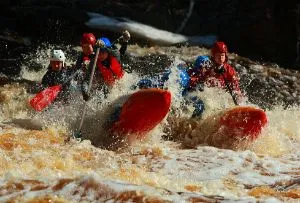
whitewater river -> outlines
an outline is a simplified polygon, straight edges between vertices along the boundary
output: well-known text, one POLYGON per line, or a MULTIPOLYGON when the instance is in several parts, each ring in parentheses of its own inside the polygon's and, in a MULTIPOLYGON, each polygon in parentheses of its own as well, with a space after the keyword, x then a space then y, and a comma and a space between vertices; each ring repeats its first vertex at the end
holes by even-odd
MULTIPOLYGON (((243 140, 238 143, 226 145, 226 149, 207 145, 201 141, 201 137, 211 137, 210 130, 204 131, 202 120, 194 121, 188 119, 192 111, 192 106, 184 105, 176 79, 176 71, 173 71, 166 86, 172 94, 172 109, 166 119, 149 134, 146 140, 116 151, 111 151, 100 148, 106 142, 105 121, 108 113, 113 109, 112 102, 119 97, 134 92, 131 87, 144 76, 134 71, 121 80, 105 99, 100 91, 95 93, 93 99, 88 102, 87 114, 83 127, 84 141, 68 139, 78 126, 84 103, 79 93, 74 93, 76 97, 66 105, 57 104, 42 112, 35 112, 27 102, 35 95, 28 92, 27 86, 14 83, 0 87, 0 121, 0 202, 155 202, 300 202, 300 124, 300 110, 297 106, 284 110, 280 105, 267 111, 269 122, 257 140, 253 143, 243 140)), ((223 110, 234 106, 231 96, 221 90, 206 88, 204 92, 195 92, 206 104, 206 110, 203 116, 203 120, 223 110)), ((22 78, 38 82, 46 70, 48 48, 38 51, 34 60, 45 67, 39 71, 33 71, 29 67, 23 66, 22 78)), ((177 57, 170 66, 174 68, 180 62, 177 57)), ((193 58, 196 53, 186 53, 185 58, 193 58)), ((136 48, 132 55, 139 52, 136 48)), ((245 105, 255 105, 249 103, 245 101, 245 105)))

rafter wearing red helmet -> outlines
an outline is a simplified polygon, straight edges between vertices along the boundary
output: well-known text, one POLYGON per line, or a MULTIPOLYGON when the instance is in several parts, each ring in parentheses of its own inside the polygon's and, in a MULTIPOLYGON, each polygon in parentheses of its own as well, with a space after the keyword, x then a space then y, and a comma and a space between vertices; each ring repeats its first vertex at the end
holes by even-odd
POLYGON ((81 44, 82 51, 80 55, 78 57, 76 62, 75 67, 77 70, 81 70, 85 71, 90 61, 93 57, 94 53, 94 48, 93 48, 96 43, 96 39, 93 33, 84 33, 82 36, 80 44, 81 44))
POLYGON ((191 85, 190 89, 194 89, 197 84, 205 84, 209 87, 220 87, 228 90, 238 99, 236 100, 241 100, 243 96, 240 90, 239 83, 239 78, 234 68, 228 64, 228 48, 224 42, 218 41, 213 46, 211 50, 211 63, 199 64, 199 67, 194 67, 194 70, 198 70, 190 72, 191 79, 190 83, 191 85), (207 64, 211 64, 208 67, 207 64))
POLYGON ((94 87, 104 86, 104 92, 108 92, 112 87, 116 81, 121 79, 125 73, 119 60, 120 58, 119 53, 114 50, 113 43, 111 43, 109 39, 105 37, 102 37, 97 40, 95 47, 99 48, 99 53, 97 58, 93 58, 92 61, 88 68, 86 76, 82 83, 82 91, 83 99, 86 101, 90 99, 89 86, 90 77, 94 68, 90 65, 95 63, 96 59, 96 71, 94 72, 93 79, 94 83, 93 84, 94 87))
POLYGON ((78 70, 75 76, 76 80, 81 82, 83 96, 84 100, 89 100, 89 82, 93 68, 92 65, 95 61, 98 68, 92 77, 96 79, 93 86, 100 85, 104 84, 110 87, 118 80, 124 75, 124 71, 121 65, 120 61, 125 54, 130 36, 131 38, 130 34, 126 29, 119 38, 112 43, 111 43, 109 39, 104 37, 97 39, 95 37, 92 33, 83 33, 81 41, 82 52, 79 56, 76 62, 75 69, 78 70), (99 53, 97 59, 93 49, 99 48, 99 53), (118 42, 121 46, 119 51, 116 45, 118 42))

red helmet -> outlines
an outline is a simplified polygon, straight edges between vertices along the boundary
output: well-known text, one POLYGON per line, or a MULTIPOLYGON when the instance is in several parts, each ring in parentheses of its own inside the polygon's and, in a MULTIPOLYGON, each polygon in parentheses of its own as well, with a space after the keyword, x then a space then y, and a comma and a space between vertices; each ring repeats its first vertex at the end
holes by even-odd
POLYGON ((81 45, 84 44, 91 44, 93 47, 96 43, 96 39, 95 36, 91 33, 84 33, 81 39, 81 45))
POLYGON ((212 56, 215 56, 216 53, 226 53, 227 55, 228 49, 225 43, 220 41, 218 42, 216 42, 213 46, 211 52, 212 52, 212 56))

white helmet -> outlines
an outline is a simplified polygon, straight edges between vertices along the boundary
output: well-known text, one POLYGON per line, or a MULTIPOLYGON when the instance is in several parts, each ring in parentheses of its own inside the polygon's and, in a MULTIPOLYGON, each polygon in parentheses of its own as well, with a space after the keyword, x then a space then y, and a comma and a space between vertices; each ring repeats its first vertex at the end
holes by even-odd
POLYGON ((53 50, 53 52, 51 54, 50 60, 53 61, 60 61, 64 63, 66 58, 64 52, 61 50, 53 50))

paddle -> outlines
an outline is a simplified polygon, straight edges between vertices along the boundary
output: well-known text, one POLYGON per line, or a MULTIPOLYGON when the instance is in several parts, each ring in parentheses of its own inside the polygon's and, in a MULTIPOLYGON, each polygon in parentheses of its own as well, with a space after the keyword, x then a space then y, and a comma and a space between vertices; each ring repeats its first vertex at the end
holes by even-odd
POLYGON ((217 71, 220 75, 221 74, 225 82, 225 84, 227 88, 227 89, 229 92, 232 98, 235 105, 237 106, 239 105, 235 96, 229 84, 224 75, 225 70, 223 66, 223 65, 219 67, 218 66, 217 71))
MULTIPOLYGON (((96 66, 99 53, 100 49, 100 47, 98 47, 96 51, 95 59, 93 65, 89 80, 89 84, 88 86, 87 93, 89 94, 92 84, 94 76, 96 66)), ((84 103, 84 107, 83 109, 81 118, 79 126, 77 130, 78 131, 73 134, 73 137, 77 138, 81 138, 82 136, 81 131, 85 115, 86 114, 87 102, 84 103)))
POLYGON ((36 96, 31 99, 29 103, 36 111, 41 111, 52 103, 56 98, 62 89, 62 85, 56 85, 47 88, 37 94, 36 95, 36 96))
POLYGON ((239 105, 235 96, 230 86, 229 85, 228 81, 226 80, 224 74, 222 74, 223 78, 225 82, 225 84, 232 98, 235 105, 238 106, 239 105))

